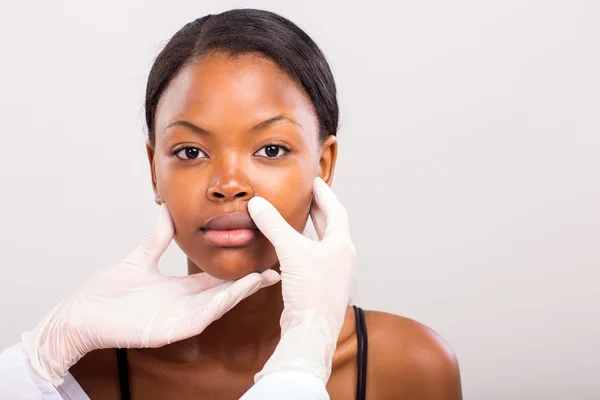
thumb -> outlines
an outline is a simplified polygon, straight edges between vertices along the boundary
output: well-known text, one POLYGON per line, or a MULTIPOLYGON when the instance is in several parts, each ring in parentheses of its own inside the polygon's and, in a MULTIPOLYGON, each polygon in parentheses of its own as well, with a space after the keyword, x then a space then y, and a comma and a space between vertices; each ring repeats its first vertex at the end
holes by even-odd
POLYGON ((164 202, 160 207, 159 214, 151 231, 143 242, 139 245, 134 250, 127 258, 127 261, 138 266, 155 266, 162 255, 169 245, 173 238, 174 234, 174 228, 170 213, 166 204, 164 202))
POLYGON ((255 196, 249 200, 248 205, 249 214, 258 228, 267 238, 277 250, 277 246, 283 242, 300 234, 285 221, 285 220, 270 202, 263 198, 255 196))

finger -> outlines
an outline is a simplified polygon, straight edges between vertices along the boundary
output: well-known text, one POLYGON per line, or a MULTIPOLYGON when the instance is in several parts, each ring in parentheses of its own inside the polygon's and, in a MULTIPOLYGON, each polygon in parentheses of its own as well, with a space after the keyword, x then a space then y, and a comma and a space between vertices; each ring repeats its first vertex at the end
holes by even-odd
POLYGON ((263 281, 263 286, 261 287, 265 287, 270 286, 280 281, 281 277, 279 273, 272 269, 268 269, 261 274, 263 281))
POLYGON ((311 240, 312 241, 318 241, 318 238, 313 229, 310 229, 308 225, 307 225, 305 229, 303 230, 302 235, 311 240))
POLYGON ((175 314, 167 338, 168 344, 200 334, 211 323, 216 319, 215 314, 221 311, 219 308, 225 300, 227 290, 235 281, 228 281, 219 285, 188 297, 178 297, 182 301, 175 305, 175 314))
POLYGON ((174 228, 170 213, 166 204, 164 202, 160 207, 159 214, 151 231, 147 236, 145 240, 139 245, 125 258, 128 262, 139 266, 152 267, 156 267, 159 259, 167 248, 174 237, 174 228))
POLYGON ((255 196, 249 200, 248 205, 249 212, 252 219, 259 229, 275 247, 277 249, 278 245, 288 239, 300 235, 295 229, 290 226, 275 208, 273 205, 263 198, 255 196))
POLYGON ((315 202, 318 207, 324 214, 326 223, 325 230, 323 237, 325 237, 334 232, 348 232, 348 217, 345 209, 333 191, 321 178, 317 177, 314 181, 313 190, 313 197, 315 202))
POLYGON ((228 311, 232 308, 236 306, 239 302, 255 293, 262 288, 273 285, 279 281, 280 277, 278 273, 272 270, 268 270, 260 274, 258 273, 252 273, 234 282, 230 287, 225 290, 227 296, 224 295, 223 302, 220 307, 223 311, 221 315, 228 311))
POLYGON ((202 272, 180 277, 181 285, 185 287, 185 293, 190 294, 203 292, 216 287, 224 284, 230 281, 225 280, 217 278, 210 275, 204 272, 202 272))
POLYGON ((325 234, 325 230, 327 225, 326 216, 316 203, 314 200, 311 205, 310 214, 312 221, 318 236, 319 240, 322 240, 325 234))
MULTIPOLYGON (((262 288, 276 283, 278 279, 274 277, 272 273, 268 273, 265 275, 254 272, 235 281, 229 281, 217 287, 215 287, 197 296, 198 303, 195 309, 198 310, 190 320, 192 326, 202 327, 206 326, 218 319, 245 298, 253 294, 257 291, 262 288)), ((278 275, 275 271, 271 271, 278 275)))
POLYGON ((187 303, 184 312, 180 312, 168 336, 168 343, 188 338, 199 334, 210 324, 221 317, 230 310, 242 300, 251 295, 262 288, 272 285, 280 281, 280 276, 275 270, 268 270, 260 274, 256 273, 252 273, 236 281, 225 281, 220 285, 211 288, 193 297, 192 301, 187 303))
POLYGON ((318 240, 315 234, 314 229, 314 225, 311 220, 310 215, 309 217, 302 232, 302 235, 311 240, 314 241, 318 240))

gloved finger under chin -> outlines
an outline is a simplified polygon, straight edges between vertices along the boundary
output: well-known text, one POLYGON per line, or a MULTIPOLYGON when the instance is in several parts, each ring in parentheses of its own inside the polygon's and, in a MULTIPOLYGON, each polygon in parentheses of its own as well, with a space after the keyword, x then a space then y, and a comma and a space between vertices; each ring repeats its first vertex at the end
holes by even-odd
POLYGON ((281 280, 281 277, 279 273, 272 269, 269 269, 261 273, 262 279, 262 287, 265 287, 270 286, 277 283, 281 280))
POLYGON ((217 287, 226 283, 230 281, 214 277, 204 272, 197 273, 181 277, 181 284, 187 288, 189 293, 201 292, 217 287))
MULTIPOLYGON (((268 281, 263 275, 255 272, 248 275, 234 282, 228 291, 229 295, 229 306, 232 308, 239 303, 239 302, 255 293, 262 288, 265 287, 268 281)), ((267 278, 270 277, 268 273, 267 278)), ((275 282, 271 281, 273 285, 275 282)))

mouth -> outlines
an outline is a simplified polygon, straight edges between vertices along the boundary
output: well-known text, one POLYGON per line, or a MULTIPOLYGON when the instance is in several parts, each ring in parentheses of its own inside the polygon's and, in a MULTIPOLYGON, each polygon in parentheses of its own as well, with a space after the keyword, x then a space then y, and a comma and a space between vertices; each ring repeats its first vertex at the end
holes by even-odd
POLYGON ((258 235, 258 229, 248 214, 240 213, 229 213, 227 214, 220 214, 213 217, 206 221, 204 225, 200 228, 200 232, 205 240, 208 244, 217 247, 243 247, 248 245, 258 235))

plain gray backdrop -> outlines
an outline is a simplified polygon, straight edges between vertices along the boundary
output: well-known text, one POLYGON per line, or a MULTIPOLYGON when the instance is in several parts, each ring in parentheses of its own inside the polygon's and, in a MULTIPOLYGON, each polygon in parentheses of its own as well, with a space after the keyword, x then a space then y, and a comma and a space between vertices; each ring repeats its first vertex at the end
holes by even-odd
MULTIPOLYGON (((444 336, 459 356, 465 399, 600 399, 600 272, 600 1, 550 0, 366 2, 326 1, 116 1, 88 2, 65 0, 6 3, 0 13, 0 125, 2 132, 0 167, 2 260, 0 349, 18 341, 21 332, 34 326, 49 309, 92 272, 126 254, 144 238, 156 215, 144 146, 143 105, 145 82, 151 63, 166 41, 184 24, 203 15, 240 7, 265 8, 290 18, 314 38, 329 59, 338 84, 341 111, 340 152, 333 188, 347 208, 358 255, 358 304, 366 308, 397 313, 423 322, 444 336)), ((173 245, 160 263, 166 274, 184 274, 184 255, 173 245)))

